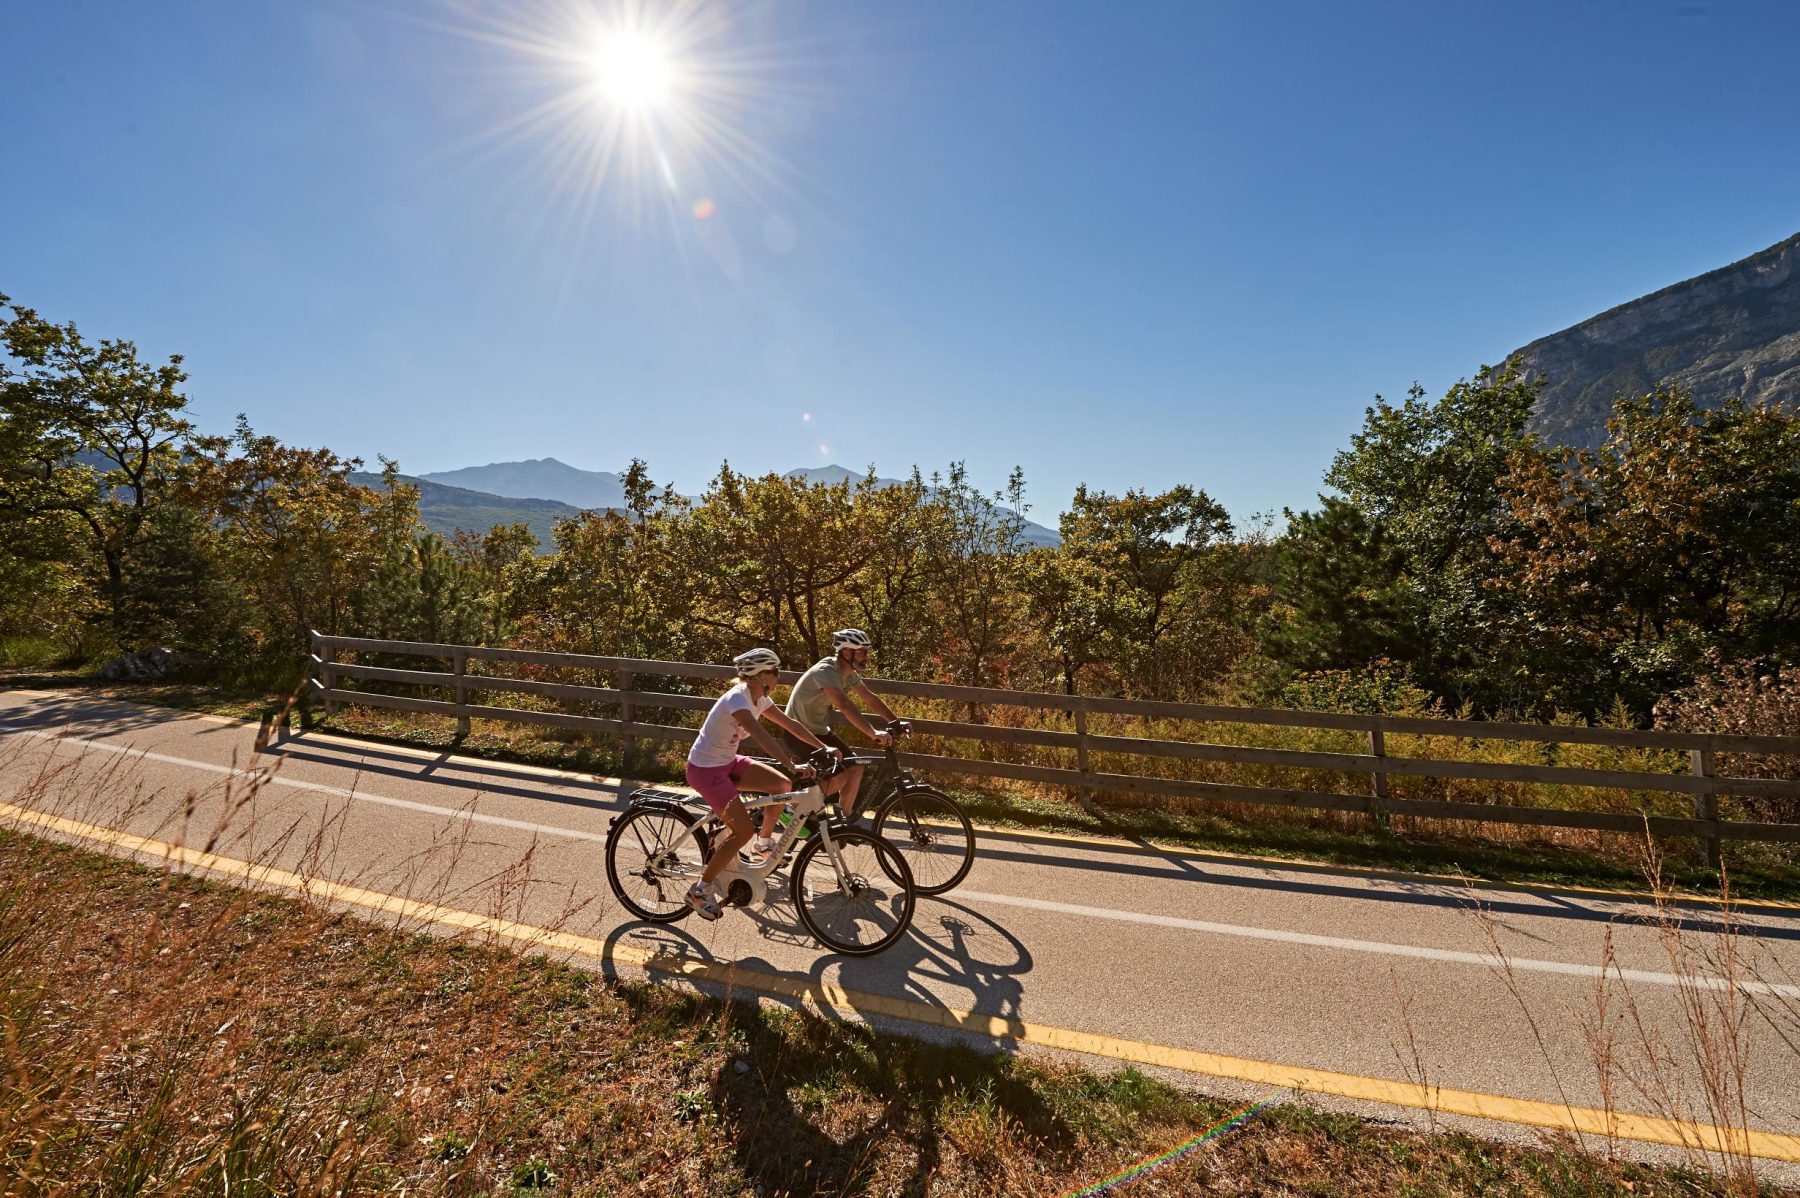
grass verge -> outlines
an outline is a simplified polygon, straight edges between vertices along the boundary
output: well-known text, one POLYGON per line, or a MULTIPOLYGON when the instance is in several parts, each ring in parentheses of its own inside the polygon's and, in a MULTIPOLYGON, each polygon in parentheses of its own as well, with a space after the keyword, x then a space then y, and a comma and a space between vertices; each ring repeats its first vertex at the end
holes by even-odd
MULTIPOLYGON (((1096 801, 1088 810, 1066 799, 1044 795, 1025 785, 968 786, 949 783, 942 787, 965 805, 976 822, 1001 827, 1145 839, 1167 845, 1274 859, 1533 884, 1597 887, 1649 894, 1638 838, 1595 833, 1593 839, 1617 843, 1618 852, 1602 853, 1534 838, 1526 831, 1506 830, 1512 841, 1383 828, 1364 818, 1334 813, 1281 812, 1278 818, 1241 819, 1183 801, 1096 801)), ((572 733, 476 720, 470 736, 459 738, 451 719, 362 707, 340 710, 314 726, 339 734, 386 743, 599 775, 625 775, 652 782, 677 779, 673 762, 642 753, 627 763, 615 748, 572 733)), ((0 674, 0 687, 70 690, 91 696, 249 719, 258 719, 278 709, 287 697, 189 684, 104 683, 72 671, 0 674)), ((1733 894, 1742 899, 1800 899, 1800 867, 1727 843, 1733 894)), ((1704 897, 1717 895, 1719 881, 1701 861, 1672 855, 1664 860, 1658 886, 1671 894, 1704 897)))
MULTIPOLYGON (((615 982, 545 959, 385 928, 288 900, 176 875, 0 830, 0 1006, 6 1086, 0 1088, 0 1192, 19 1195, 309 1193, 369 1194, 992 1195, 1071 1193, 1185 1141, 1233 1109, 1127 1069, 1102 1075, 1059 1064, 888 1037, 861 1026, 696 996, 668 985, 615 982)), ((1130 1193, 1302 1194, 1697 1195, 1726 1193, 1723 1182, 1701 1173, 1598 1160, 1561 1141, 1523 1148, 1456 1134, 1409 1132, 1290 1103, 1267 1108, 1241 1129, 1133 1183, 1130 1193)))

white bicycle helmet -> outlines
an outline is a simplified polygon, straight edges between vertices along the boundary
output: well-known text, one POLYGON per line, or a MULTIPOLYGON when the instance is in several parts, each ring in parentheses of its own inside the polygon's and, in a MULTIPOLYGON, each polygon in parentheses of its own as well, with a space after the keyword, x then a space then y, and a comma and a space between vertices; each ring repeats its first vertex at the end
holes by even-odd
POLYGON ((733 663, 740 678, 748 678, 764 672, 779 671, 780 661, 778 654, 774 650, 759 647, 747 651, 733 658, 733 663))
POLYGON ((855 648, 872 649, 873 642, 866 632, 855 628, 845 628, 834 633, 832 639, 832 647, 835 654, 845 648, 855 648))

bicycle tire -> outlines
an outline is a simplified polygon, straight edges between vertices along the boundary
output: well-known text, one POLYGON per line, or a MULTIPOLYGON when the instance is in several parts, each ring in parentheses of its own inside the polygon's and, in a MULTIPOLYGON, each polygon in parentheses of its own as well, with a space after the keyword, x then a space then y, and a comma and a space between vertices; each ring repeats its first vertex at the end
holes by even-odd
POLYGON ((832 840, 850 865, 863 864, 869 854, 898 890, 893 892, 884 891, 864 872, 852 871, 856 890, 846 895, 839 886, 834 862, 824 851, 824 835, 815 835, 795 860, 789 879, 798 916, 810 934, 824 946, 844 956, 869 956, 891 947, 909 929, 916 905, 916 892, 908 867, 895 849, 881 838, 857 829, 832 830, 832 840), (872 942, 852 938, 843 931, 866 925, 878 928, 887 925, 872 942))
POLYGON ((656 805, 632 807, 612 824, 605 845, 606 872, 610 888, 622 904, 637 917, 653 923, 673 923, 692 913, 693 909, 686 901, 686 891, 692 880, 698 880, 711 846, 703 829, 685 842, 692 849, 693 859, 681 856, 681 849, 675 847, 699 818, 681 807, 656 805), (651 862, 673 848, 682 870, 678 871, 652 866, 651 862), (674 889, 673 897, 653 906, 642 900, 647 893, 662 895, 664 877, 674 889), (642 854, 643 865, 620 869, 620 851, 642 854), (642 895, 627 891, 626 879, 639 877, 645 882, 642 895), (658 822, 669 826, 647 831, 658 822))
POLYGON ((890 795, 877 810, 873 826, 875 834, 896 847, 909 865, 917 892, 927 895, 940 895, 959 885, 967 877, 975 857, 975 838, 971 822, 958 804, 933 787, 916 787, 890 795), (920 827, 922 821, 936 830, 928 831, 920 827))

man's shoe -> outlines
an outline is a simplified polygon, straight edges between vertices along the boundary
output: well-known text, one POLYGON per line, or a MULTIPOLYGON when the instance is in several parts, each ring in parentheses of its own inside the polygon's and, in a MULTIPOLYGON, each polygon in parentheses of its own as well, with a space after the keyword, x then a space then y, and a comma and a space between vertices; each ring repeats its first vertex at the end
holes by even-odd
POLYGON ((723 911, 718 899, 711 889, 703 883, 697 882, 690 887, 686 897, 688 904, 704 918, 710 921, 721 918, 723 911))

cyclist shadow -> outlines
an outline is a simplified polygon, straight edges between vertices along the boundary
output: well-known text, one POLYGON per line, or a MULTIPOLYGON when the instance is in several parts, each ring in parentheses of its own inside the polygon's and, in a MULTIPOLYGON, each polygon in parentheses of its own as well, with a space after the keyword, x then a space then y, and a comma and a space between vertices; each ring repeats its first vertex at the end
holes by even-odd
POLYGON ((1023 1009, 1023 977, 1033 968, 1034 960, 1026 945, 992 917, 948 898, 920 898, 909 933, 883 954, 862 958, 828 957, 815 962, 810 975, 822 984, 826 970, 835 965, 838 984, 854 991, 898 995, 933 1012, 929 1024, 955 1032, 965 1041, 988 1052, 1011 1050, 1018 1042, 1023 1009), (942 997, 945 991, 967 993, 967 1000, 953 1003, 942 997))
MULTIPOLYGON (((951 901, 922 899, 910 933, 883 954, 864 959, 825 955, 806 973, 779 969, 758 956, 724 962, 691 933, 675 925, 625 924, 607 935, 608 957, 621 940, 650 955, 644 969, 704 983, 727 998, 766 998, 792 1011, 811 1006, 825 1018, 794 1021, 773 1016, 758 1003, 733 1003, 726 1016, 744 1051, 717 1074, 709 1094, 715 1108, 740 1130, 736 1151, 745 1176, 786 1192, 861 1192, 900 1144, 915 1161, 902 1195, 924 1196, 942 1158, 942 1127, 947 1118, 967 1118, 972 1108, 1014 1122, 1052 1150, 1073 1143, 1076 1133, 1003 1055, 1018 1043, 1008 1031, 1021 1011, 1022 978, 1033 962, 1022 942, 992 920, 951 901), (942 1018, 909 1020, 952 1031, 950 1038, 885 1037, 868 1023, 843 1018, 835 1003, 873 1020, 889 1013, 876 1004, 859 1005, 864 995, 893 995, 897 978, 903 998, 936 1011, 942 1018), (953 1010, 928 989, 932 980, 968 989, 976 1015, 953 1010), (735 993, 731 977, 738 967, 762 976, 735 993), (835 986, 824 975, 836 965, 835 986)), ((811 943, 796 924, 791 933, 811 943)))

